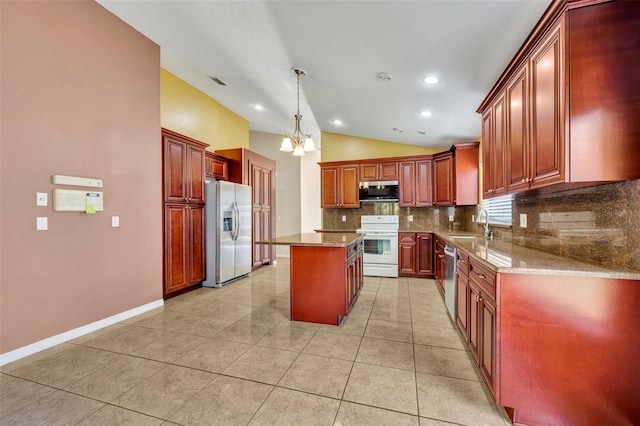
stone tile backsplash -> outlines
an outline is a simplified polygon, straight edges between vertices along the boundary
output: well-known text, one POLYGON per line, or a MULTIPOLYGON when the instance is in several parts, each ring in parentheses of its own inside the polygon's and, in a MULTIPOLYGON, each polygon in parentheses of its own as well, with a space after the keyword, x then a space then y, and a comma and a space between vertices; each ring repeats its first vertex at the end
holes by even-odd
MULTIPOLYGON (((508 240, 519 245, 579 260, 635 270, 640 270, 640 180, 603 185, 551 194, 528 196, 516 196, 513 201, 513 228, 493 226, 494 238, 508 240), (520 228, 520 214, 527 214, 527 228, 520 228)), ((400 229, 406 231, 435 230, 464 231, 482 234, 483 226, 472 222, 472 215, 477 216, 477 206, 402 208, 396 203, 369 203, 358 209, 323 209, 323 229, 354 230, 360 228, 360 215, 384 215, 395 214, 400 216, 400 229), (449 215, 454 215, 454 222, 449 222, 449 215), (413 222, 408 221, 408 215, 413 215, 413 222), (340 219, 345 215, 346 221, 340 219)))
POLYGON ((640 180, 597 186, 559 193, 534 196, 517 197, 513 202, 513 220, 512 241, 517 244, 572 258, 608 265, 640 270, 640 180), (520 214, 527 214, 527 228, 520 228, 519 223, 520 214))

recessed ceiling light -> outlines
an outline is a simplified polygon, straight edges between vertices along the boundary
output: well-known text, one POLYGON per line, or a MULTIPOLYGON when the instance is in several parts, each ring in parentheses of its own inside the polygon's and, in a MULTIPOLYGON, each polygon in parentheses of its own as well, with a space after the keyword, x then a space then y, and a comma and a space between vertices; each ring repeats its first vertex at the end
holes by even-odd
POLYGON ((338 119, 334 119, 333 121, 332 119, 332 123, 335 125, 342 125, 342 121, 338 119))
POLYGON ((429 111, 425 110, 423 111, 421 111, 420 114, 422 117, 429 117, 433 114, 429 111))
POLYGON ((426 133, 425 131, 417 131, 416 133, 423 135, 427 134, 426 133))
POLYGON ((404 132, 404 129, 395 127, 391 130, 399 132, 404 132))
POLYGON ((440 81, 439 80, 437 77, 433 76, 429 76, 424 78, 424 82, 431 85, 436 84, 440 81))
POLYGON ((381 81, 388 81, 392 80, 393 77, 391 73, 385 72, 381 72, 376 75, 376 79, 380 80, 381 81))
POLYGON ((264 107, 263 106, 259 104, 255 104, 254 107, 255 109, 259 111, 263 111, 264 109, 264 107))

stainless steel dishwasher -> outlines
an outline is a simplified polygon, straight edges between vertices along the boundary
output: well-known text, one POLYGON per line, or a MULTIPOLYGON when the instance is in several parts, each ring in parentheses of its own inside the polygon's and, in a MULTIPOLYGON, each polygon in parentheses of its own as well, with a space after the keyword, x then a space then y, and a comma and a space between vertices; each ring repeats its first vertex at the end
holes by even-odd
POLYGON ((456 280, 456 248, 448 244, 444 248, 445 260, 445 277, 444 282, 445 304, 450 315, 453 321, 456 322, 456 293, 457 289, 456 280))

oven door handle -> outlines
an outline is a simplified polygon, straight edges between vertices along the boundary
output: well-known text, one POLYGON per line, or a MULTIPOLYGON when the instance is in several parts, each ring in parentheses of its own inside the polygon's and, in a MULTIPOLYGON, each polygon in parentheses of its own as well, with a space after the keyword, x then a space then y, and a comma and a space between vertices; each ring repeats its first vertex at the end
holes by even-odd
POLYGON ((368 237, 370 238, 389 237, 396 237, 399 235, 396 233, 368 233, 364 234, 365 239, 366 238, 368 237))

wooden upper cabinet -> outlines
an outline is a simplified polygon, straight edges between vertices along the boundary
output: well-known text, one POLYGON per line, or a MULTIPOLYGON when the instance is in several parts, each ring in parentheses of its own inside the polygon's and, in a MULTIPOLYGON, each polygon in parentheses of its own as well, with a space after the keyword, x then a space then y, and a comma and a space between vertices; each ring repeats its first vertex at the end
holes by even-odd
POLYGON ((477 111, 483 115, 483 140, 487 140, 487 119, 498 98, 504 96, 505 119, 502 126, 492 117, 497 132, 504 130, 506 161, 506 192, 511 193, 544 188, 544 192, 559 191, 610 182, 640 179, 640 146, 638 142, 640 135, 640 88, 640 57, 637 45, 640 14, 640 2, 571 1, 559 1, 552 4, 477 111))
POLYGON ((478 201, 479 146, 479 142, 471 142, 453 145, 449 152, 435 154, 433 158, 433 205, 445 206, 464 205, 476 205, 478 201))
POLYGON ((483 176, 484 198, 488 198, 506 194, 505 176, 506 172, 505 157, 505 98, 502 94, 495 101, 487 111, 483 115, 483 163, 484 171, 483 176))
POLYGON ((205 152, 205 144, 172 135, 163 130, 164 156, 164 202, 182 202, 204 204, 205 152))
POLYGON ((454 162, 452 153, 447 152, 445 153, 435 155, 433 161, 433 204, 437 206, 448 206, 455 205, 455 195, 453 189, 455 185, 454 176, 454 162))
POLYGON ((414 207, 416 202, 415 189, 415 183, 416 179, 415 170, 415 161, 408 161, 399 163, 399 205, 401 207, 414 207))
POLYGON ((513 192, 529 188, 529 142, 527 122, 528 110, 528 67, 524 66, 513 77, 507 85, 505 96, 506 107, 505 136, 507 175, 506 179, 507 185, 507 192, 513 192))
POLYGON ((563 74, 562 63, 561 25, 557 24, 533 53, 530 60, 531 76, 531 139, 530 176, 531 188, 560 182, 564 182, 564 136, 563 132, 564 124, 564 104, 562 95, 564 86, 562 79, 563 74))
POLYGON ((360 164, 360 172, 359 179, 361 182, 376 181, 387 181, 398 180, 398 162, 381 162, 379 163, 364 163, 360 164))
POLYGON ((321 167, 321 208, 360 208, 359 197, 359 182, 358 177, 359 167, 358 163, 353 165, 327 166, 321 167))
POLYGON ((422 159, 414 161, 404 161, 399 163, 399 207, 424 207, 433 205, 432 198, 433 191, 432 182, 432 159, 422 159))
POLYGON ((209 151, 206 151, 205 163, 206 169, 206 176, 212 178, 223 180, 228 180, 228 163, 227 159, 219 155, 213 153, 209 151))

